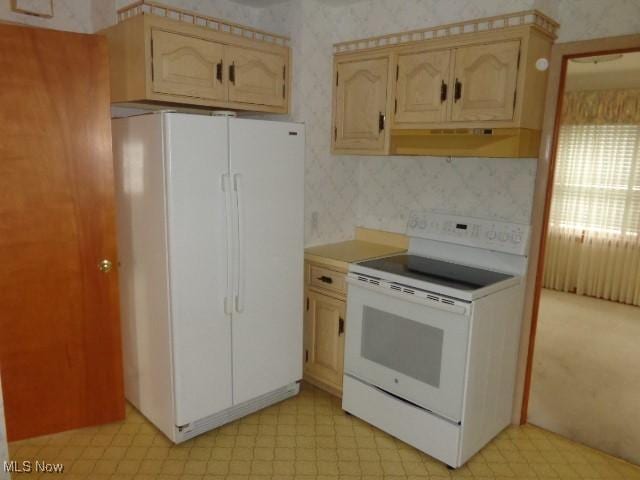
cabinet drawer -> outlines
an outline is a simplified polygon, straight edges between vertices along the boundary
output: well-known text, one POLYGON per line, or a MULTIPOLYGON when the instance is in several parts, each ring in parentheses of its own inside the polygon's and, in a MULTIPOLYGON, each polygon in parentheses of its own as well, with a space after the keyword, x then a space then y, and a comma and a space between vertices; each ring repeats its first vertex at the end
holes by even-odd
POLYGON ((342 294, 346 294, 346 281, 345 274, 314 265, 310 265, 310 272, 309 285, 341 293, 342 294))

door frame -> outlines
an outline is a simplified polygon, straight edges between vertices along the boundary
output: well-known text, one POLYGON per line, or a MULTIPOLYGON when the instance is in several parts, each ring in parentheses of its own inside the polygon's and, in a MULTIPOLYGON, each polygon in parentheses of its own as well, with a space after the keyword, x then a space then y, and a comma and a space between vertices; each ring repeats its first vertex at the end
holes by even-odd
POLYGON ((528 270, 523 323, 520 346, 518 375, 514 400, 513 423, 525 424, 527 420, 534 352, 544 265, 545 246, 553 187, 553 183, 562 101, 568 59, 604 54, 622 53, 640 50, 640 34, 629 35, 555 44, 552 47, 545 105, 545 110, 537 168, 532 213, 531 247, 529 254, 530 266, 536 265, 528 270))

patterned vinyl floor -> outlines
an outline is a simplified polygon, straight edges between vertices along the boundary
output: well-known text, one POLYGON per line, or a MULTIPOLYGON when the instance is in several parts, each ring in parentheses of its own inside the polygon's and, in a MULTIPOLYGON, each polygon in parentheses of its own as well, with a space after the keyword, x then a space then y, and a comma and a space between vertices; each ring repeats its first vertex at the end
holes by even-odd
POLYGON ((339 400, 305 383, 300 395, 177 446, 173 445, 130 405, 124 422, 10 443, 10 456, 14 461, 35 460, 64 464, 64 474, 14 474, 13 478, 141 479, 246 480, 289 479, 312 480, 339 479, 343 480, 510 479, 640 479, 640 468, 533 426, 509 427, 464 466, 451 472, 441 463, 354 417, 347 416, 340 408, 339 400))

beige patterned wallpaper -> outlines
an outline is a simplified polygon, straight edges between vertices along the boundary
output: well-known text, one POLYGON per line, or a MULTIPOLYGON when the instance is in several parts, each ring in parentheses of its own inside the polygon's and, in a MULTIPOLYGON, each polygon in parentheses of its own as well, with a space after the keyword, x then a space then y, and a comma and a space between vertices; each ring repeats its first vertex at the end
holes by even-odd
POLYGON ((260 26, 291 35, 294 52, 294 99, 293 119, 306 122, 307 128, 305 241, 310 245, 350 238, 356 225, 401 232, 405 230, 407 212, 414 208, 433 208, 453 213, 527 223, 530 218, 536 167, 534 159, 477 159, 418 157, 355 157, 333 156, 329 153, 331 122, 331 45, 336 42, 538 7, 561 22, 560 41, 639 32, 640 2, 583 0, 496 0, 479 2, 472 0, 365 0, 341 7, 328 6, 317 0, 292 0, 264 10, 260 26))
MULTIPOLYGON (((290 35, 294 52, 294 87, 291 119, 307 124, 307 153, 305 161, 306 209, 305 238, 308 245, 351 238, 356 224, 403 232, 406 214, 410 208, 435 208, 451 212, 525 223, 529 221, 536 163, 531 160, 453 159, 421 157, 356 157, 334 156, 330 155, 332 44, 339 41, 538 7, 561 22, 559 39, 563 41, 629 33, 639 30, 640 2, 625 0, 498 0, 362 0, 335 7, 320 0, 291 0, 266 8, 255 8, 237 4, 230 0, 163 0, 167 3, 290 35)), ((77 31, 94 31, 115 22, 115 10, 131 0, 55 0, 56 18, 48 22, 8 13, 8 1, 0 4, 0 18, 77 31)))

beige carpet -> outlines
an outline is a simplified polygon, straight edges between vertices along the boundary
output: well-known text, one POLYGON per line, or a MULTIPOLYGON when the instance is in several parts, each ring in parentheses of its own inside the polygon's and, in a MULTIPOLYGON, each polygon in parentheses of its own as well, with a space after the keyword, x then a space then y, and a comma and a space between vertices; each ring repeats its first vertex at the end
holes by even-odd
POLYGON ((640 465, 640 308, 592 298, 543 289, 535 350, 528 422, 640 465))

